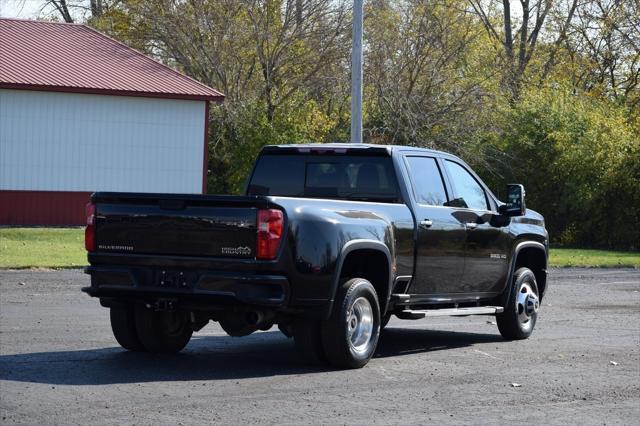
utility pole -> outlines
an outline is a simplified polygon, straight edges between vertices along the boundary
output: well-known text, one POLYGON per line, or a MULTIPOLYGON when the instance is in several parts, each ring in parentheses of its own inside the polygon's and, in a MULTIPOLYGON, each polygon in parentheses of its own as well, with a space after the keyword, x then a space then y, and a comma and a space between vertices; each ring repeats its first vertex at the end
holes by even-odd
POLYGON ((362 50, 363 38, 363 0, 353 0, 353 10, 352 14, 353 18, 352 29, 352 72, 351 103, 351 143, 362 143, 362 89, 363 67, 363 54, 362 50))

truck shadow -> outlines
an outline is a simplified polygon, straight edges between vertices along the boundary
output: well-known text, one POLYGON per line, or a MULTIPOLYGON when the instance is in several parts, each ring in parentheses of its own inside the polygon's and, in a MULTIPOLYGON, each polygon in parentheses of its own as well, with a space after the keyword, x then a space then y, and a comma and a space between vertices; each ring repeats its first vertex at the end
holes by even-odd
MULTIPOLYGON (((16 354, 0 356, 0 380, 51 384, 56 385, 95 385, 165 381, 186 381, 239 379, 294 374, 310 374, 331 371, 330 369, 310 366, 304 363, 295 350, 293 341, 284 337, 279 331, 260 332, 244 338, 234 338, 226 336, 195 336, 183 352, 173 355, 158 355, 127 352, 118 347, 82 350, 58 351, 16 354)), ((381 358, 467 347, 475 344, 502 341, 499 335, 413 329, 389 328, 382 335, 374 358, 381 358)))

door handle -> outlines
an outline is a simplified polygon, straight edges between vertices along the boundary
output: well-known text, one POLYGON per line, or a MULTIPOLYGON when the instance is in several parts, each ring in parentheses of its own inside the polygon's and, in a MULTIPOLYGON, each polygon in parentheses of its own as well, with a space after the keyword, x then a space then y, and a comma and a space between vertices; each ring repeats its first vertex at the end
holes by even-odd
POLYGON ((474 222, 468 222, 464 224, 466 225, 466 227, 471 230, 476 229, 478 224, 474 222))
POLYGON ((432 226, 433 225, 433 221, 428 219, 425 219, 420 222, 421 227, 422 226, 428 228, 432 226))

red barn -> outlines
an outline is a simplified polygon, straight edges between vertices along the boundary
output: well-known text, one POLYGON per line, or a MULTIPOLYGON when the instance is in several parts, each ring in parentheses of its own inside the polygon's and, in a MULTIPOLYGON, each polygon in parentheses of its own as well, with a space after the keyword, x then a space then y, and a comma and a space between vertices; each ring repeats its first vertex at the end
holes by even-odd
POLYGON ((221 93, 160 63, 85 25, 9 19, 0 19, 0 152, 0 225, 79 225, 84 223, 84 206, 93 191, 201 193, 205 190, 209 101, 223 101, 221 93))

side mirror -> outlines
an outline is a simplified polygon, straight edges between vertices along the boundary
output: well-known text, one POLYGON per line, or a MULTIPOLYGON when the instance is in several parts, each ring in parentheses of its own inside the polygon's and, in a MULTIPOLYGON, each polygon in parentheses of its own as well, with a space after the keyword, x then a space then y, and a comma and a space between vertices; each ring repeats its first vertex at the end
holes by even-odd
POLYGON ((498 212, 503 215, 512 217, 515 216, 523 216, 526 214, 525 197, 525 193, 523 185, 519 184, 507 184, 507 203, 498 207, 498 212))

